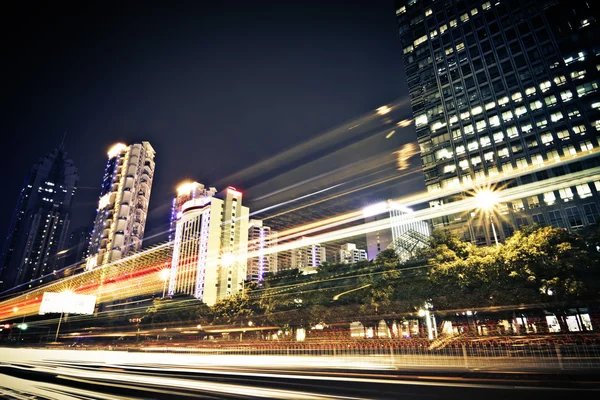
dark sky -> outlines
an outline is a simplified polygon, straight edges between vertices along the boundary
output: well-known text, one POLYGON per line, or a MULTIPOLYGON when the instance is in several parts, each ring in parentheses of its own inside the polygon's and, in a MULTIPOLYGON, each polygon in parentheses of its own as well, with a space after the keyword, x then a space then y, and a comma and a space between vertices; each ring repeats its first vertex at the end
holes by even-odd
MULTIPOLYGON (((41 3, 27 2, 2 11, 2 123, 3 175, 0 235, 5 233, 24 177, 34 162, 59 144, 66 130, 65 146, 79 170, 80 184, 75 199, 73 228, 92 223, 108 148, 115 142, 149 141, 157 151, 155 177, 151 199, 147 233, 160 231, 168 221, 168 209, 176 184, 187 177, 211 186, 233 173, 405 96, 407 91, 395 18, 394 1, 214 1, 211 6, 198 1, 128 2, 100 2, 75 8, 55 2, 41 3)), ((244 190, 245 182, 229 182, 244 190)))

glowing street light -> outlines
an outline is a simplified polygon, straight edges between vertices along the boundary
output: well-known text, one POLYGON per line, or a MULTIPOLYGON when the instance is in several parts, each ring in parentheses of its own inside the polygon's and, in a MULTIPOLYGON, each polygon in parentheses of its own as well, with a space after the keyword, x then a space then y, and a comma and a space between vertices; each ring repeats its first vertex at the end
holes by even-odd
POLYGON ((475 194, 475 201, 478 209, 480 209, 488 216, 491 223, 494 238, 496 246, 500 245, 499 244, 492 215, 492 212, 499 201, 497 193, 489 189, 482 189, 475 194))

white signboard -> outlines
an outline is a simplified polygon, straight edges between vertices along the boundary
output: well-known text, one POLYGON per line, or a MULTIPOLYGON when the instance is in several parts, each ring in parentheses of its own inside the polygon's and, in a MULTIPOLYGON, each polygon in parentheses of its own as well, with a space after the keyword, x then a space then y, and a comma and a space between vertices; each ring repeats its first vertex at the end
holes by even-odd
POLYGON ((70 292, 63 292, 59 293, 51 292, 44 292, 40 307, 39 314, 43 315, 47 313, 89 314, 93 314, 96 302, 96 295, 83 295, 70 292))

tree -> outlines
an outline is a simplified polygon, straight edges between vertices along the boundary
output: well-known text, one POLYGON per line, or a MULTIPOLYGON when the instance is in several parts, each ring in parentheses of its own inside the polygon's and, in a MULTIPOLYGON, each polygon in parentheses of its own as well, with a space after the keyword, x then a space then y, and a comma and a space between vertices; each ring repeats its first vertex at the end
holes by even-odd
POLYGON ((391 249, 386 249, 378 254, 374 261, 375 265, 389 267, 395 267, 399 265, 400 260, 398 255, 395 250, 391 249))

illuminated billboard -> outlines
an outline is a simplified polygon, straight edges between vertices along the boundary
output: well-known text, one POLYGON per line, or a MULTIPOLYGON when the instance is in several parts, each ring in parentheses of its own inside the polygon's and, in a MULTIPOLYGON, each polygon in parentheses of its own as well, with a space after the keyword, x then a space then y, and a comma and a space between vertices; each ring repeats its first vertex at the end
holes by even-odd
POLYGON ((62 292, 58 293, 54 292, 44 292, 40 307, 39 314, 43 315, 47 313, 89 314, 93 314, 96 302, 96 295, 83 295, 70 292, 62 292))

